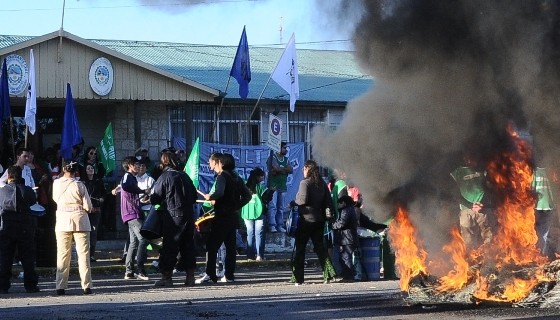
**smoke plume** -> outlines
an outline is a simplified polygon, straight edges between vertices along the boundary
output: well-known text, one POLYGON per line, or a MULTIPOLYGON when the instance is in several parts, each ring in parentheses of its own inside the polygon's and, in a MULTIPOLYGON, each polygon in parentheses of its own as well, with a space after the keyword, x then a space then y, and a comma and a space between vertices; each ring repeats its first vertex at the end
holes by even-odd
POLYGON ((534 143, 538 166, 555 166, 554 159, 559 159, 560 123, 559 103, 560 55, 560 3, 556 1, 416 0, 361 0, 364 10, 354 32, 354 44, 359 65, 374 78, 374 85, 369 92, 349 103, 342 124, 333 134, 316 129, 312 140, 314 156, 321 164, 344 171, 350 181, 360 187, 368 213, 381 221, 392 214, 395 200, 406 202, 418 223, 424 221, 431 224, 439 220, 457 219, 457 187, 449 175, 466 153, 483 163, 492 154, 509 147, 505 138, 505 127, 511 123, 521 132, 528 132, 534 143), (440 214, 447 204, 452 204, 453 215, 440 214))

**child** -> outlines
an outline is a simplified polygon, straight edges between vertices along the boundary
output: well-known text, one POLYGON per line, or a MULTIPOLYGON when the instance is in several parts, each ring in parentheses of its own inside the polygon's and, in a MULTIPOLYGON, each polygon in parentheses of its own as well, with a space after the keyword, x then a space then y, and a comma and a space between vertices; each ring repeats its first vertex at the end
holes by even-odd
POLYGON ((339 247, 339 259, 342 270, 342 278, 341 282, 353 282, 354 280, 355 271, 352 259, 353 254, 359 245, 359 241, 357 231, 358 222, 354 207, 354 202, 350 196, 345 195, 340 197, 337 202, 340 215, 338 219, 333 223, 332 228, 335 232, 334 237, 335 246, 339 247))

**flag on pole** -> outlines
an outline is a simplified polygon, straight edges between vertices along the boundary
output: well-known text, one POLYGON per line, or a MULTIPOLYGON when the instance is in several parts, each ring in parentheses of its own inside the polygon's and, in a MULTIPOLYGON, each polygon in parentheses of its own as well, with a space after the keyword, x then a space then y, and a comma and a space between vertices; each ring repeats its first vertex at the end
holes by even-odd
POLYGON ((296 100, 299 98, 299 89, 298 70, 295 43, 295 34, 292 35, 285 49, 272 74, 272 79, 290 95, 290 111, 294 112, 296 100))
POLYGON ((247 40, 245 26, 244 26, 235 57, 230 73, 230 76, 234 77, 237 81, 239 85, 239 93, 240 97, 244 99, 247 98, 248 92, 248 86, 251 79, 250 63, 248 43, 247 40))
POLYGON ((109 124, 105 130, 103 138, 100 143, 98 149, 100 152, 100 156, 99 158, 103 165, 106 170, 106 175, 113 171, 116 167, 116 157, 114 144, 112 127, 112 123, 109 124))
POLYGON ((36 128, 36 107, 37 109, 36 100, 35 71, 35 67, 33 49, 30 49, 30 64, 28 84, 28 89, 26 102, 25 115, 25 122, 31 134, 34 135, 36 128))
POLYGON ((199 172, 199 166, 200 162, 199 155, 199 149, 200 147, 199 138, 197 138, 184 168, 185 173, 190 177, 193 182, 194 186, 198 189, 199 185, 199 178, 198 180, 199 172))
POLYGON ((82 138, 79 126, 72 96, 71 87, 69 83, 67 83, 67 92, 64 115, 64 120, 61 141, 61 152, 64 159, 68 160, 72 160, 72 147, 81 143, 83 139, 82 138))
POLYGON ((1 133, 2 122, 10 117, 11 110, 10 99, 7 71, 7 62, 4 58, 2 69, 0 80, 0 135, 1 133))

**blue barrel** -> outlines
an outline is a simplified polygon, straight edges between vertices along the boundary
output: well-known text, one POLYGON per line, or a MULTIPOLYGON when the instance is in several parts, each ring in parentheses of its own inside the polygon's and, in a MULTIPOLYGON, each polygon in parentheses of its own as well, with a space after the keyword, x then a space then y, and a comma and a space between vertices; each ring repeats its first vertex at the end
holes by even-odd
POLYGON ((367 276, 367 280, 380 280, 380 244, 381 242, 379 237, 375 237, 371 238, 359 238, 362 256, 361 259, 363 269, 363 273, 367 276))

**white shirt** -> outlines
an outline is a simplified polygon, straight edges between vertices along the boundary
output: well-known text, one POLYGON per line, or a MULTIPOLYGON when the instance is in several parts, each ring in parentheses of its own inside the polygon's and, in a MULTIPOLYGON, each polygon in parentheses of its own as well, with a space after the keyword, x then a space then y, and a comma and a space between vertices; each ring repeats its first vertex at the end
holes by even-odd
MULTIPOLYGON (((35 183, 33 179, 31 169, 26 164, 22 169, 22 177, 25 181, 25 185, 31 187, 31 188, 35 188, 35 183)), ((0 178, 0 187, 4 187, 6 184, 8 177, 8 170, 5 170, 3 174, 0 178)))

